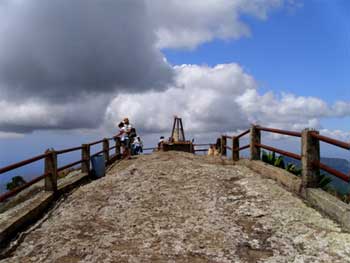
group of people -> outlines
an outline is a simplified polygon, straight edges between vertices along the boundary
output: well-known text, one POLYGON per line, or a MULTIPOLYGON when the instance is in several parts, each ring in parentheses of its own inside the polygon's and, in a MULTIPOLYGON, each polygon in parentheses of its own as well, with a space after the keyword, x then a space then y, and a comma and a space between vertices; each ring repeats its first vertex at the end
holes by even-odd
POLYGON ((130 123, 128 118, 124 118, 124 120, 118 124, 119 132, 116 136, 116 137, 120 137, 121 144, 122 150, 122 158, 129 159, 131 159, 131 155, 137 155, 143 152, 143 144, 141 138, 137 135, 136 130, 130 123))

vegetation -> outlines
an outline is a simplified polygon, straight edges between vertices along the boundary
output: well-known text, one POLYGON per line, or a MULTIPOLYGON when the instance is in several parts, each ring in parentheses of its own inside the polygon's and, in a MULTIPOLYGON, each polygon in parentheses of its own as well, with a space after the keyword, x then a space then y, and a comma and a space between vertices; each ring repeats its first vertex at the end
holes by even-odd
POLYGON ((20 176, 16 176, 12 178, 11 182, 7 183, 6 188, 10 191, 25 184, 27 182, 23 179, 24 178, 20 176))
MULTIPOLYGON (((302 169, 295 165, 296 164, 290 163, 286 164, 286 163, 283 156, 276 156, 275 152, 270 153, 272 152, 267 153, 266 151, 262 151, 262 161, 269 164, 285 170, 297 176, 301 176, 302 170, 302 169)), ((339 199, 344 202, 349 204, 350 202, 350 194, 343 194, 338 191, 332 186, 329 184, 332 182, 332 178, 323 173, 319 172, 318 173, 319 180, 318 187, 326 191, 339 199)))
POLYGON ((289 172, 292 173, 297 176, 301 176, 302 171, 300 167, 299 169, 295 164, 290 163, 290 165, 289 163, 285 169, 289 172))
MULTIPOLYGON (((275 152, 269 153, 265 152, 267 151, 262 151, 262 161, 269 164, 285 170, 297 176, 301 176, 302 171, 303 170, 299 168, 294 164, 290 163, 286 165, 284 159, 284 157, 280 155, 277 158, 275 152)), ((319 172, 318 174, 319 180, 319 187, 327 191, 329 189, 329 185, 332 180, 330 177, 324 174, 319 172)))

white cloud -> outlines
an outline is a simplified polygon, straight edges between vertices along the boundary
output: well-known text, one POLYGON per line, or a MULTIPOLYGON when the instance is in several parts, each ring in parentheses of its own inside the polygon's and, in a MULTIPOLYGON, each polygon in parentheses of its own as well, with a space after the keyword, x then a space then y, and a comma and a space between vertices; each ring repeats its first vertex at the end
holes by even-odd
POLYGON ((342 141, 350 141, 350 132, 347 131, 337 130, 321 129, 320 132, 320 134, 333 138, 335 138, 342 141))
POLYGON ((333 105, 329 105, 321 99, 314 97, 303 97, 290 94, 275 94, 271 92, 259 94, 256 81, 237 64, 224 64, 213 67, 193 65, 185 65, 173 67, 176 73, 175 84, 171 86, 164 92, 153 91, 142 94, 122 94, 116 97, 109 106, 106 113, 106 122, 111 128, 121 119, 127 115, 131 118, 138 128, 146 132, 168 131, 171 127, 172 115, 179 115, 184 119, 185 129, 192 132, 201 133, 233 131, 249 127, 250 123, 254 123, 277 128, 296 130, 301 130, 305 128, 322 128, 320 122, 322 118, 349 116, 350 103, 338 102, 333 105))
POLYGON ((116 124, 118 120, 127 115, 137 124, 139 128, 147 132, 163 131, 167 131, 171 125, 173 115, 180 115, 183 119, 187 130, 202 132, 219 131, 224 131, 228 126, 232 129, 238 129, 248 125, 247 120, 241 113, 240 107, 233 99, 248 90, 256 88, 256 84, 252 77, 243 72, 242 68, 236 64, 227 64, 214 67, 191 65, 176 66, 174 69, 176 73, 176 85, 170 87, 164 92, 159 92, 153 91, 142 94, 136 94, 132 95, 126 94, 117 96, 107 109, 106 117, 108 125, 116 124))
POLYGON ((236 39, 250 35, 250 30, 247 24, 242 21, 240 17, 243 13, 260 19, 266 19, 269 12, 284 5, 290 6, 295 4, 293 2, 284 0, 189 0, 185 1, 181 0, 148 0, 146 1, 158 38, 158 46, 161 48, 188 48, 192 49, 203 43, 208 42, 214 39, 236 39))

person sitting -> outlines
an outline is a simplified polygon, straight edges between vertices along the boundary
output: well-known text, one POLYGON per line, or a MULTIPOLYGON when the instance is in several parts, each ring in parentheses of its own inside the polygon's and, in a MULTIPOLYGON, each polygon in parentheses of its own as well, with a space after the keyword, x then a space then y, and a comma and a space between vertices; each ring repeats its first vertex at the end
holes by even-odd
POLYGON ((163 144, 165 140, 164 141, 164 136, 161 136, 159 141, 158 144, 158 150, 159 150, 163 149, 163 144))
POLYGON ((215 148, 218 152, 219 153, 221 153, 221 138, 217 138, 215 148))
POLYGON ((211 144, 208 150, 208 151, 207 155, 210 156, 214 156, 215 152, 215 146, 212 144, 211 144))
POLYGON ((133 154, 137 155, 141 153, 142 153, 142 142, 139 136, 137 136, 134 140, 132 144, 133 154))
POLYGON ((220 154, 219 148, 218 150, 217 148, 214 144, 214 156, 219 156, 220 154))

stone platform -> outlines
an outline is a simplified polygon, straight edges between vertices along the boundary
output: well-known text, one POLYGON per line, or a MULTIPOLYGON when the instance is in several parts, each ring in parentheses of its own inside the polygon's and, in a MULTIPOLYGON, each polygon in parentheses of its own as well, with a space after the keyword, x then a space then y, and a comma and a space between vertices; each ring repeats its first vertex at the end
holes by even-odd
POLYGON ((178 152, 159 152, 132 160, 123 161, 111 169, 106 177, 83 186, 74 191, 64 202, 53 211, 48 219, 34 228, 21 241, 10 257, 0 262, 166 262, 350 262, 350 234, 346 233, 335 223, 304 203, 300 198, 278 185, 275 181, 262 177, 242 164, 230 165, 215 157, 199 156, 178 152))

